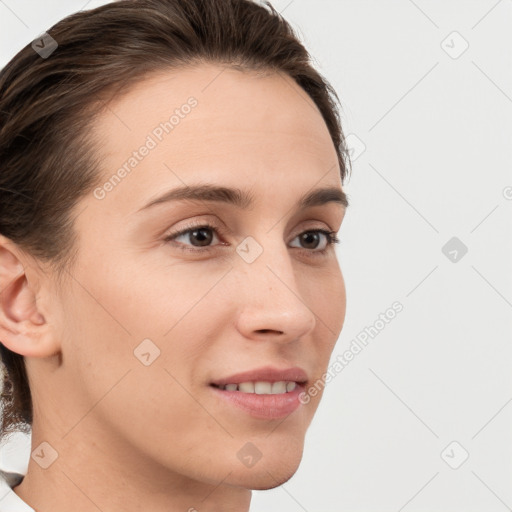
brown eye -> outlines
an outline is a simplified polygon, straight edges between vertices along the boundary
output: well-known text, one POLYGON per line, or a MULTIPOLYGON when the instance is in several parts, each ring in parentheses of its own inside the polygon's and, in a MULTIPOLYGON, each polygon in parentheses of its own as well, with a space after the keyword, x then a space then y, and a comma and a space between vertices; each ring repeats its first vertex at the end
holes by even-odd
MULTIPOLYGON (((193 225, 178 232, 170 234, 164 238, 164 242, 173 244, 178 249, 192 253, 198 253, 212 250, 218 245, 230 245, 225 243, 216 244, 212 243, 213 239, 218 236, 217 233, 223 234, 221 227, 205 224, 207 225, 193 226, 193 225)), ((326 254, 330 246, 340 241, 336 237, 336 232, 319 229, 305 231, 294 238, 299 240, 300 246, 292 246, 303 250, 312 255, 319 256, 326 254)))
POLYGON ((321 241, 321 237, 318 232, 307 232, 300 235, 301 242, 305 248, 312 249, 316 249, 321 241))
POLYGON ((213 239, 212 230, 208 228, 205 227, 197 229, 190 230, 185 234, 188 235, 188 239, 192 244, 192 245, 201 247, 209 245, 213 239), (197 240, 197 244, 193 242, 197 240))
POLYGON ((184 239, 178 242, 179 244, 190 245, 194 247, 205 247, 209 246, 214 238, 213 234, 216 230, 211 226, 206 225, 197 227, 185 229, 177 233, 172 234, 166 237, 165 241, 176 241, 180 238, 184 239))
POLYGON ((299 248, 307 249, 311 252, 318 253, 325 253, 330 245, 339 242, 334 231, 320 230, 309 230, 300 234, 295 238, 299 239, 300 244, 299 248), (325 241, 321 241, 323 237, 325 241), (321 246, 320 249, 317 247, 321 246))

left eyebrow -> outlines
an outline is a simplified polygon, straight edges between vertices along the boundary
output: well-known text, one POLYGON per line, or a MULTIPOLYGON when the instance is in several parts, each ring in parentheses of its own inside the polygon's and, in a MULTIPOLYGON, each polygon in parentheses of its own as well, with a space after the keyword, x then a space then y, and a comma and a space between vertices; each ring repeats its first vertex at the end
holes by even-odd
MULTIPOLYGON (((195 200, 213 202, 221 202, 233 205, 241 209, 248 209, 253 203, 253 198, 249 192, 237 188, 233 188, 218 186, 207 184, 201 184, 176 188, 168 191, 150 202, 138 210, 138 212, 145 210, 155 205, 181 200, 195 200)), ((345 192, 338 188, 332 187, 322 187, 307 193, 301 197, 297 203, 298 208, 303 209, 310 207, 323 205, 329 203, 338 203, 346 209, 350 205, 345 192)))

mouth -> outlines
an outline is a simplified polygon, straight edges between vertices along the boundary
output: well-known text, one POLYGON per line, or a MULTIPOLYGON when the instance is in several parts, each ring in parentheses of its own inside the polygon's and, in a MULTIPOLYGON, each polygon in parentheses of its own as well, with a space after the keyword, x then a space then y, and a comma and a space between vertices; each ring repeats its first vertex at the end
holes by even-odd
POLYGON ((256 418, 265 419, 276 419, 289 416, 301 406, 299 395, 306 389, 307 375, 304 370, 296 367, 283 370, 278 370, 268 367, 241 373, 217 380, 209 384, 222 403, 230 405, 256 418))
POLYGON ((293 392, 296 388, 298 386, 305 384, 305 382, 285 381, 270 382, 268 381, 257 381, 253 382, 249 381, 248 382, 236 383, 231 383, 223 385, 211 384, 210 385, 215 388, 226 391, 236 391, 244 393, 257 394, 261 395, 264 394, 273 395, 293 392))
POLYGON ((268 366, 239 373, 212 381, 210 385, 219 389, 227 391, 237 391, 245 393, 266 394, 281 394, 293 391, 298 386, 305 385, 308 379, 307 373, 301 367, 295 367, 280 369, 268 366))

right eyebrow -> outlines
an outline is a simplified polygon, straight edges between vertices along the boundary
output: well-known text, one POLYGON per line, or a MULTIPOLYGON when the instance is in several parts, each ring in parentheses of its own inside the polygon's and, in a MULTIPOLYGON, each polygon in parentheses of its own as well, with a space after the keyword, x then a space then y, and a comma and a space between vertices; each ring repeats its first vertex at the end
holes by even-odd
MULTIPOLYGON (((198 184, 173 189, 154 199, 137 211, 143 211, 154 206, 172 201, 185 200, 195 200, 217 202, 222 202, 231 204, 241 209, 248 209, 253 203, 253 198, 249 192, 240 189, 207 184, 198 184)), ((346 209, 349 205, 348 199, 344 191, 335 187, 322 187, 305 194, 299 200, 297 204, 300 209, 332 203, 337 203, 346 209)))

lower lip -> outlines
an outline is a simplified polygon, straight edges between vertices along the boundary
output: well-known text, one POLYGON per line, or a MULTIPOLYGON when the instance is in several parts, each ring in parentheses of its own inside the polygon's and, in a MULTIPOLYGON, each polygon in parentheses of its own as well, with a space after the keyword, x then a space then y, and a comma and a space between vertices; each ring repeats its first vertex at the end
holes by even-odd
POLYGON ((293 391, 279 394, 264 394, 246 393, 238 391, 229 391, 210 386, 213 391, 220 397, 256 418, 265 419, 277 419, 285 417, 297 410, 301 404, 299 400, 299 395, 304 389, 304 385, 298 384, 293 391))

